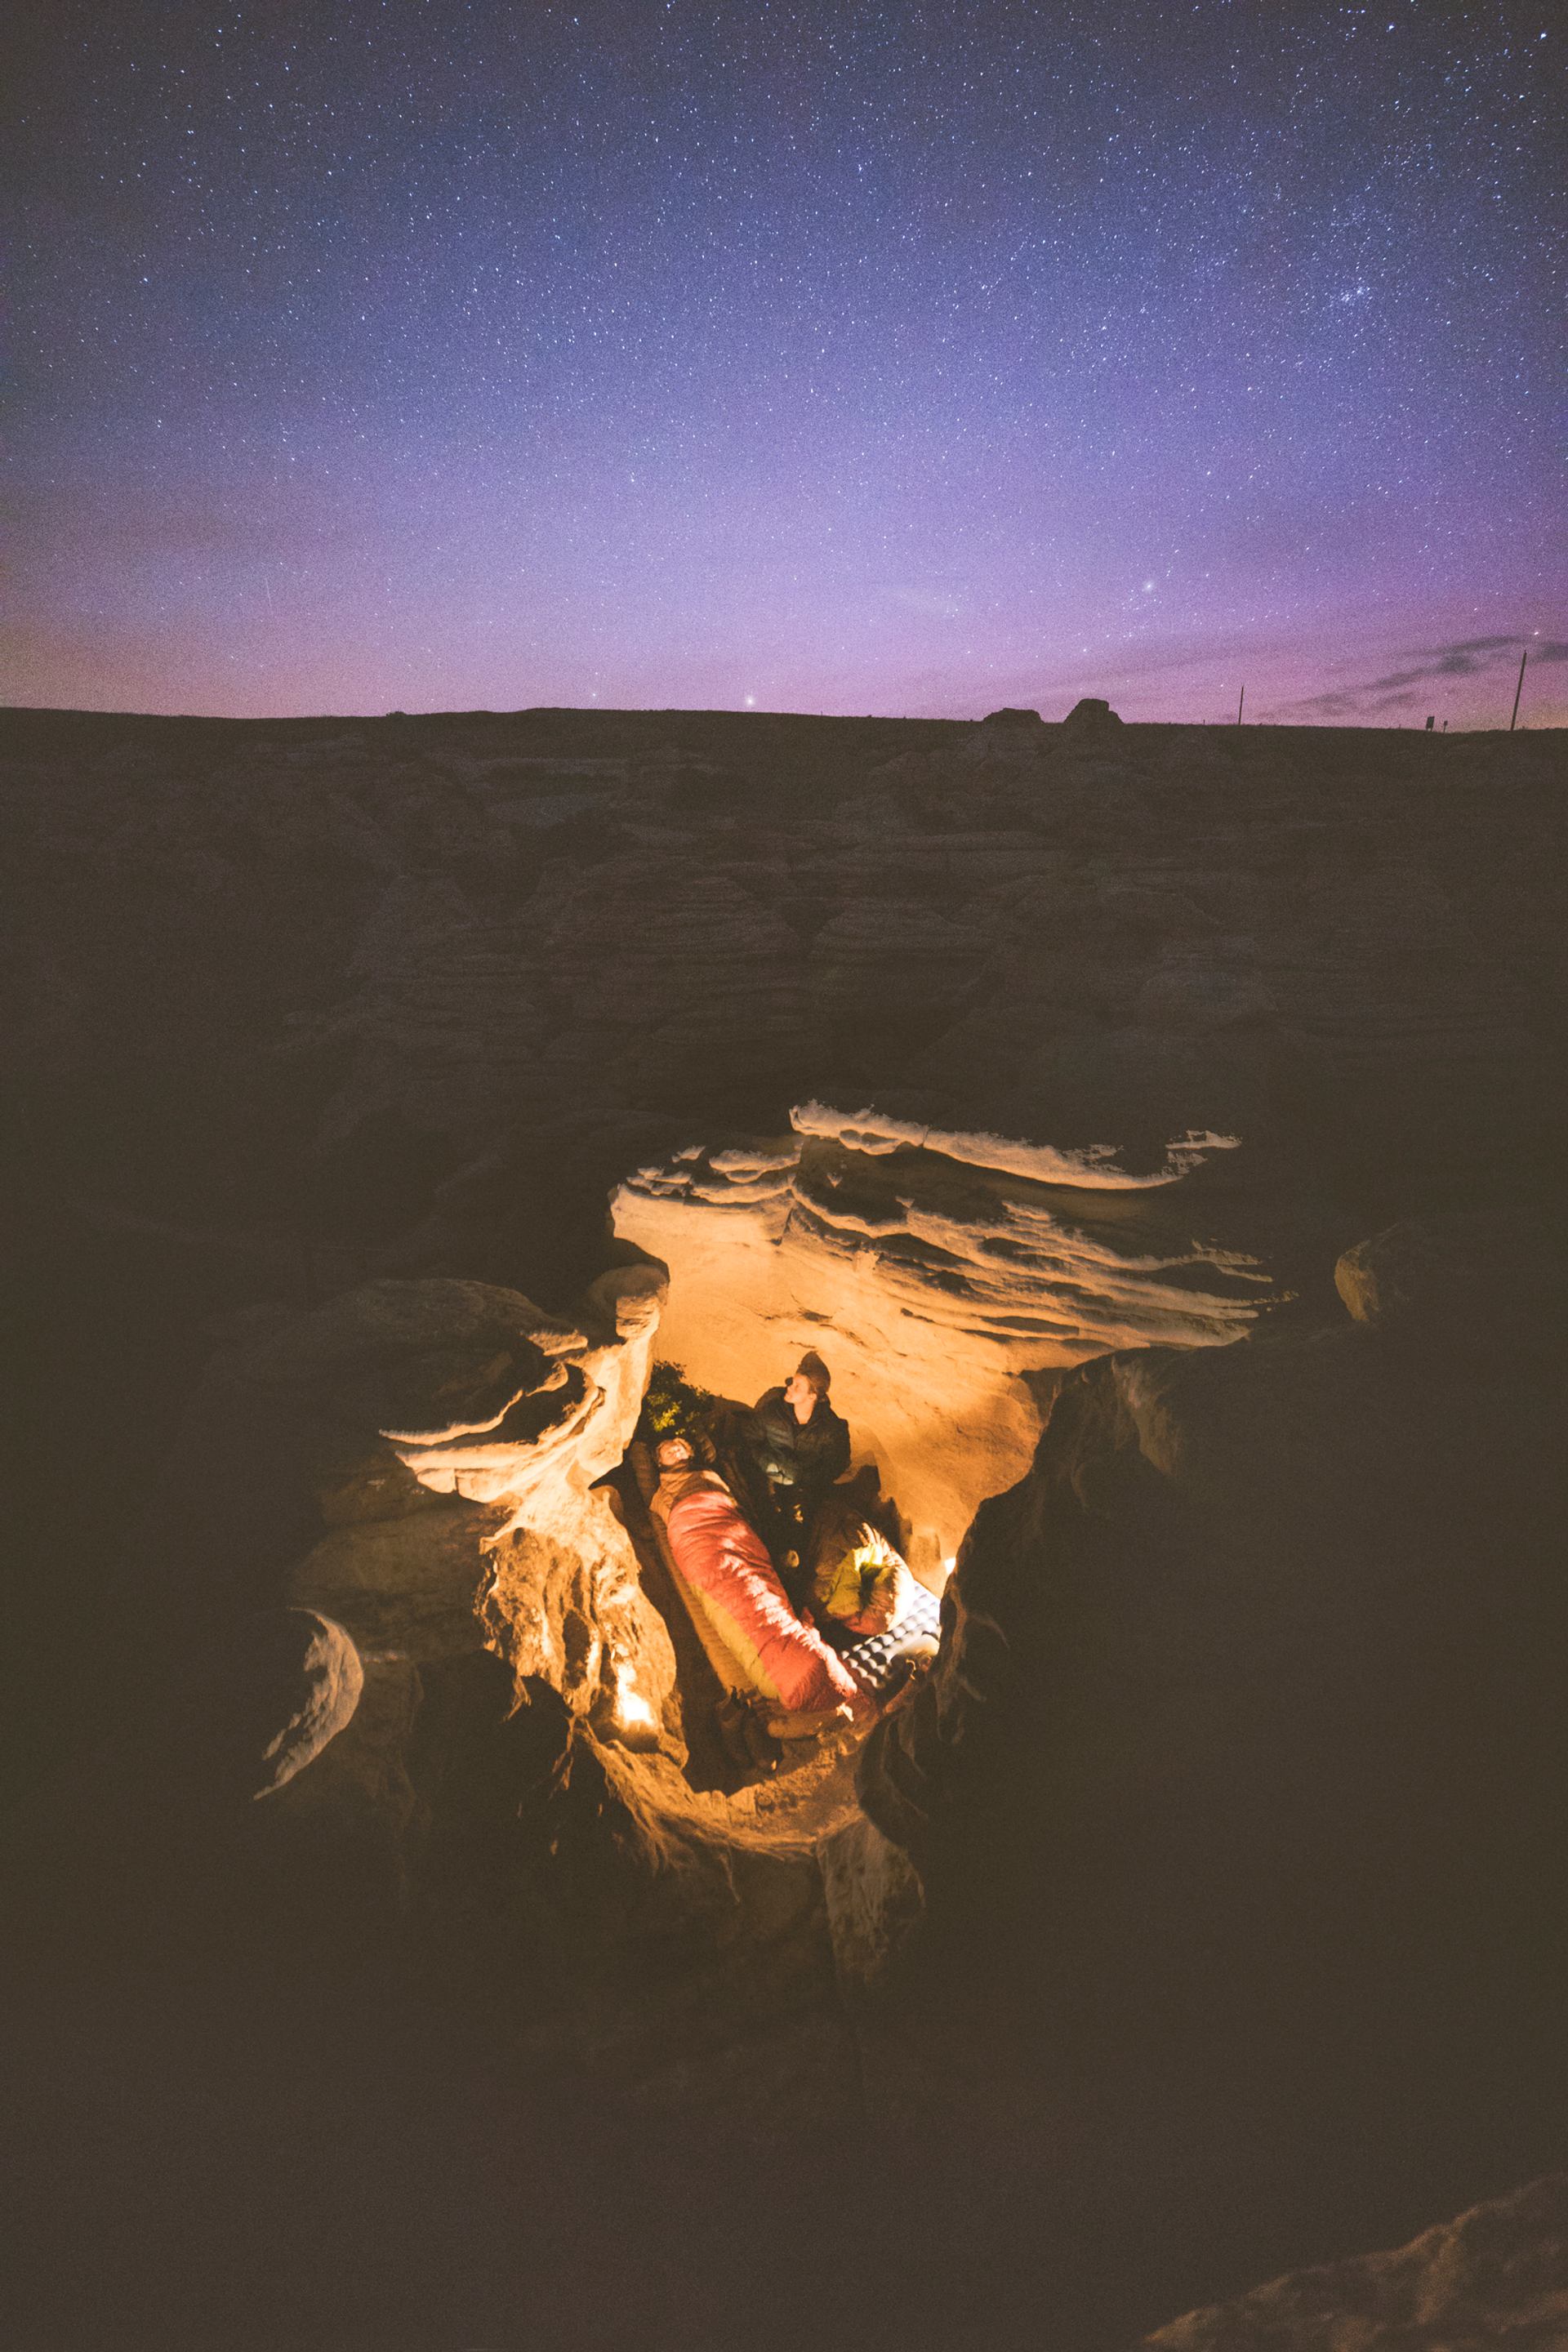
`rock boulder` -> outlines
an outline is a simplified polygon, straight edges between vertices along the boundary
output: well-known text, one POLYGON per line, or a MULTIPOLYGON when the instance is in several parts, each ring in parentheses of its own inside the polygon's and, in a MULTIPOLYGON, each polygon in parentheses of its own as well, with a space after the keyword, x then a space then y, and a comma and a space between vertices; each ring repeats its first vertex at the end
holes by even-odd
POLYGON ((1076 736, 1088 739, 1113 733, 1124 724, 1104 698, 1080 698, 1061 723, 1076 736))
POLYGON ((1065 1374, 1029 1474, 978 1512, 950 1583, 941 1657, 913 1701, 870 1735, 858 1782, 868 1813, 918 1864, 930 1907, 945 2020, 1009 2015, 1018 2048, 1125 2050, 1143 2038, 1206 2053, 1173 2126, 1183 2145, 1250 2150, 1232 2176, 1216 2157, 1205 2205, 1241 2217, 1296 2198, 1303 2232, 1333 2228, 1310 2203, 1354 2155, 1363 2179, 1475 2179, 1479 2146, 1528 2165, 1563 2088, 1568 1768, 1561 1675, 1568 1614, 1561 1572, 1560 1372, 1538 1356, 1485 1359, 1459 1347, 1390 1348, 1375 1328, 1279 1329, 1220 1349, 1122 1350, 1065 1374), (1226 2072, 1311 2084, 1310 2126, 1299 2098, 1278 2095, 1264 2134, 1226 2109, 1226 2072), (1342 2153, 1302 2157, 1309 2130, 1342 2153))
POLYGON ((1397 1223, 1342 1255, 1335 1266, 1335 1286, 1354 1320, 1402 1346, 1534 1361, 1562 1350, 1568 1324, 1568 1285, 1561 1224, 1535 1212, 1518 1211, 1439 1216, 1397 1223))
POLYGON ((1138 2352, 1415 2352, 1416 2347, 1451 2352, 1523 2352, 1526 2347, 1551 2347, 1568 2341, 1568 2175, 1556 2174, 1426 2231, 1401 2249, 1325 2264, 1279 2278, 1234 2301, 1191 2313, 1145 2338, 1138 2352))
POLYGON ((245 1794, 258 1799, 269 1797, 294 1779, 353 1720, 365 1679, 357 1648, 342 1625, 310 1609, 289 1609, 258 1616, 236 1628, 226 1645, 225 1672, 217 1673, 197 1704, 213 1737, 214 1761, 225 1779, 245 1794))

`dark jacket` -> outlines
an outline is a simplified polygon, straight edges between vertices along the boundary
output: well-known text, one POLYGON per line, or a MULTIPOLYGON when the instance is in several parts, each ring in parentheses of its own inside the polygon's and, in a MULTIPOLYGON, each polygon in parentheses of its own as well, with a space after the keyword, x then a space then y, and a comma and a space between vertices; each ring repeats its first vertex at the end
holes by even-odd
POLYGON ((769 1391, 757 1403, 743 1433, 747 1453, 773 1488, 795 1489, 802 1502, 811 1504, 849 1467, 850 1440, 847 1423, 820 1395, 808 1422, 798 1422, 780 1386, 769 1391))

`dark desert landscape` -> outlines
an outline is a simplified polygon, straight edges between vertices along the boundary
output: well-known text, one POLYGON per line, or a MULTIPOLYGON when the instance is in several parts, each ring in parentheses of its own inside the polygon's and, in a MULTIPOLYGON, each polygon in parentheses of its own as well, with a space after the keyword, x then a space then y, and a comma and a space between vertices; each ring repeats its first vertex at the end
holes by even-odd
POLYGON ((1562 736, 1131 726, 1096 708, 954 722, 558 712, 244 723, 16 712, 5 721, 16 1282, 11 1769, 13 2115, 24 2219, 17 2342, 715 2344, 786 2245, 826 2341, 1118 2345, 1302 2266, 1438 2238, 1298 2287, 1157 2336, 1177 2346, 1350 2343, 1297 2310, 1505 2312, 1525 2343, 1562 2329, 1563 1910, 1559 1045, 1564 764, 1562 736), (814 1341, 915 1568, 949 1598, 934 1670, 869 1739, 742 1778, 714 1750, 702 1667, 621 1471, 652 1360, 746 1401, 814 1341), (344 1655, 288 1642, 323 1617, 344 1655))
POLYGON ((7 26, 0 85, 7 315, 6 600, 0 619, 0 2352, 1568 2352, 1568 1222, 1563 1082, 1568 640, 1563 593, 1561 26, 1522 0, 48 0, 7 26))

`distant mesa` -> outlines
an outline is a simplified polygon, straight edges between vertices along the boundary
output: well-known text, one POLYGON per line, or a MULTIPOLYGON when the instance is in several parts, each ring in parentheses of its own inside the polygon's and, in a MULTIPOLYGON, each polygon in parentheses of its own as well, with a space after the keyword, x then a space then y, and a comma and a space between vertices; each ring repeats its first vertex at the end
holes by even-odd
MULTIPOLYGON (((1016 739, 1043 730, 1046 723, 1037 709, 1005 706, 987 714, 979 725, 987 735, 1016 739)), ((1124 722, 1103 698, 1081 698, 1061 723, 1079 734, 1087 735, 1121 728, 1124 722)))
POLYGON ((1037 709, 1009 707, 988 713, 975 728, 963 749, 957 755, 961 765, 1000 771, 1035 768, 1047 750, 1051 740, 1040 714, 1037 709))
POLYGON ((1082 734, 1089 734, 1121 727, 1124 722, 1103 698, 1084 698, 1078 701, 1061 724, 1082 734))

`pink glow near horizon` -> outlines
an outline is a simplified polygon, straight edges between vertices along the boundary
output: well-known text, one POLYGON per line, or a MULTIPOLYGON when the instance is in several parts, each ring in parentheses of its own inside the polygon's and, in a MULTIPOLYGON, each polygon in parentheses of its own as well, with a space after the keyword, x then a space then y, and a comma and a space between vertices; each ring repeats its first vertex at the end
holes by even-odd
POLYGON ((250 716, 489 707, 721 708, 968 717, 1013 702, 1055 716, 1095 693, 1133 719, 1229 720, 1320 723, 1506 727, 1521 646, 1531 649, 1521 724, 1568 721, 1568 650, 1552 415, 1559 209, 1543 12, 1511 0, 1465 8, 1390 0, 1385 11, 1007 1, 838 12, 738 0, 583 0, 569 9, 384 0, 258 13, 183 0, 157 11, 39 11, 20 74, 13 567, 3 692, 12 703, 250 716))

